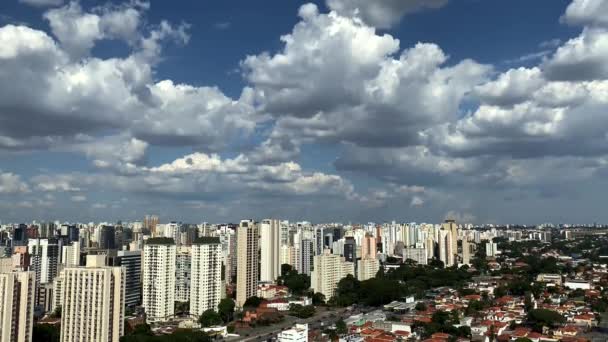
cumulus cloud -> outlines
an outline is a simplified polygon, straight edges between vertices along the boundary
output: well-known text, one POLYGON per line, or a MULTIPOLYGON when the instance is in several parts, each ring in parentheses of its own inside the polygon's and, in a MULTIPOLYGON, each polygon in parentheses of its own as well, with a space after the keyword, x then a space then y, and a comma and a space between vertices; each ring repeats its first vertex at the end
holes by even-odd
POLYGON ((0 169, 0 194, 15 194, 26 193, 30 191, 28 184, 23 181, 20 176, 13 173, 2 173, 0 169))
POLYGON ((379 0, 375 1, 359 0, 327 0, 327 4, 330 9, 342 15, 358 17, 367 23, 373 26, 384 29, 390 28, 399 22, 403 16, 415 12, 426 9, 437 9, 446 5, 449 0, 379 0))
POLYGON ((601 0, 573 0, 567 8, 565 13, 562 17, 562 21, 572 25, 608 26, 608 3, 601 0))
POLYGON ((291 34, 283 36, 284 49, 273 55, 267 53, 247 57, 242 63, 246 77, 254 86, 262 110, 278 117, 274 133, 278 136, 291 136, 295 139, 349 142, 365 146, 404 146, 418 143, 418 133, 429 126, 457 117, 460 103, 467 93, 486 78, 492 68, 467 60, 443 67, 449 58, 437 45, 420 43, 394 57, 399 50, 399 41, 387 34, 378 35, 374 29, 357 20, 334 13, 324 14, 302 7, 300 11, 302 18, 291 34))

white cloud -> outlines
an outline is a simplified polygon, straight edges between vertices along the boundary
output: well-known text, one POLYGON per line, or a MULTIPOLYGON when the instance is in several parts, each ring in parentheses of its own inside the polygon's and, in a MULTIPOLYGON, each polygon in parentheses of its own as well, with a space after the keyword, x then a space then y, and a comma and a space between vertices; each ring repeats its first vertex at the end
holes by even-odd
POLYGON ((393 26, 398 23, 404 15, 426 9, 436 9, 445 6, 449 0, 378 0, 374 1, 362 0, 327 0, 327 4, 330 9, 337 12, 342 15, 359 17, 369 24, 376 27, 385 29, 393 26))
POLYGON ((562 17, 562 21, 572 25, 608 26, 608 2, 601 0, 573 0, 567 8, 565 13, 562 17))
POLYGON ((28 184, 21 180, 20 176, 13 173, 4 173, 0 172, 0 194, 21 194, 30 192, 30 188, 29 188, 28 184))
POLYGON ((71 175, 67 174, 65 175, 59 174, 57 175, 41 175, 33 177, 30 181, 33 183, 36 190, 46 192, 76 192, 82 190, 73 184, 77 182, 82 181, 71 175))
POLYGON ((83 195, 75 195, 70 198, 72 202, 85 202, 87 199, 87 197, 83 195))

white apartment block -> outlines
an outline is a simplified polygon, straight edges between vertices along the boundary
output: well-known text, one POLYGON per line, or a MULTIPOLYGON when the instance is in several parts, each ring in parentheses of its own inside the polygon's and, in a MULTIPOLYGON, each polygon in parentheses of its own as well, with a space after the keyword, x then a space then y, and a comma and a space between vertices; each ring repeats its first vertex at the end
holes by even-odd
POLYGON ((341 279, 345 277, 349 274, 353 275, 355 274, 354 265, 352 262, 346 262, 344 258, 339 255, 334 254, 330 254, 329 250, 325 250, 323 255, 314 256, 314 269, 311 273, 311 286, 315 292, 322 293, 328 301, 333 296, 338 283, 341 279))
POLYGON ((146 241, 144 248, 143 277, 143 291, 142 305, 145 309, 147 322, 151 323, 164 321, 170 316, 174 315, 175 290, 176 284, 175 274, 176 266, 176 247, 173 239, 167 238, 151 238, 146 241))
POLYGON ((259 250, 259 240, 257 224, 252 220, 242 220, 237 231, 237 263, 236 306, 241 308, 247 299, 257 295, 259 260, 258 254, 259 250))
POLYGON ((216 310, 221 299, 222 295, 221 267, 222 265, 222 248, 219 237, 202 237, 195 241, 192 247, 191 279, 190 294, 190 314, 199 316, 205 311, 211 309, 216 310))
POLYGON ((36 285, 34 272, 7 272, 5 273, 0 273, 0 342, 32 342, 33 321, 34 305, 36 285))
POLYGON ((378 271, 380 266, 379 261, 375 258, 367 257, 362 259, 357 262, 357 276, 358 280, 362 281, 370 279, 375 277, 378 271))
POLYGON ((417 264, 422 265, 427 265, 428 263, 427 254, 427 250, 424 248, 405 248, 403 251, 403 260, 405 261, 409 259, 410 259, 416 262, 417 264))
POLYGON ((180 302, 188 302, 190 298, 191 270, 191 262, 192 258, 191 253, 191 246, 178 246, 176 253, 176 272, 175 276, 176 280, 176 292, 175 301, 180 302))
POLYGON ((308 324, 297 324, 291 329, 285 330, 278 335, 278 342, 308 342, 308 324))
POLYGON ((280 275, 280 224, 279 220, 265 219, 260 225, 260 246, 261 260, 260 281, 265 282, 274 282, 280 275))
POLYGON ((125 281, 124 270, 120 267, 107 267, 105 261, 105 256, 88 255, 85 267, 65 268, 62 273, 62 288, 63 294, 60 338, 60 342, 117 342, 124 333, 124 313, 125 281))

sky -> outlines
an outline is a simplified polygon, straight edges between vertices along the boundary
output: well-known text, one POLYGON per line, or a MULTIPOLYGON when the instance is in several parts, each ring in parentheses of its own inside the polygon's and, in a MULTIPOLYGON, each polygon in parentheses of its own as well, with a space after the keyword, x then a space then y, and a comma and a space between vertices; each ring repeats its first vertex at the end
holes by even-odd
POLYGON ((608 222, 605 199, 608 183, 608 0, 521 0, 499 1, 461 0, 320 0, 313 2, 274 0, 179 1, 5 0, 0 3, 0 223, 37 220, 88 221, 141 220, 145 214, 159 214, 161 221, 205 222, 235 222, 243 218, 275 218, 321 222, 438 222, 446 218, 473 223, 581 223, 608 222))

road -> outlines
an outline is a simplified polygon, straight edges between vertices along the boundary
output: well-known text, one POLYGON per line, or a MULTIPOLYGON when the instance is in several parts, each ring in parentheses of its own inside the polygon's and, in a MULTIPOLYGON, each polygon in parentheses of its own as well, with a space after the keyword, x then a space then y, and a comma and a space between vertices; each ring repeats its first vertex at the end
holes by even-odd
POLYGON ((339 309, 337 310, 328 310, 318 311, 316 315, 307 319, 300 319, 290 316, 286 316, 283 322, 266 327, 260 327, 240 332, 241 336, 225 339, 228 341, 264 341, 275 338, 281 331, 289 329, 297 323, 303 324, 304 323, 309 324, 309 330, 320 329, 322 322, 325 327, 330 326, 340 319, 344 319, 353 314, 345 309, 339 309))

